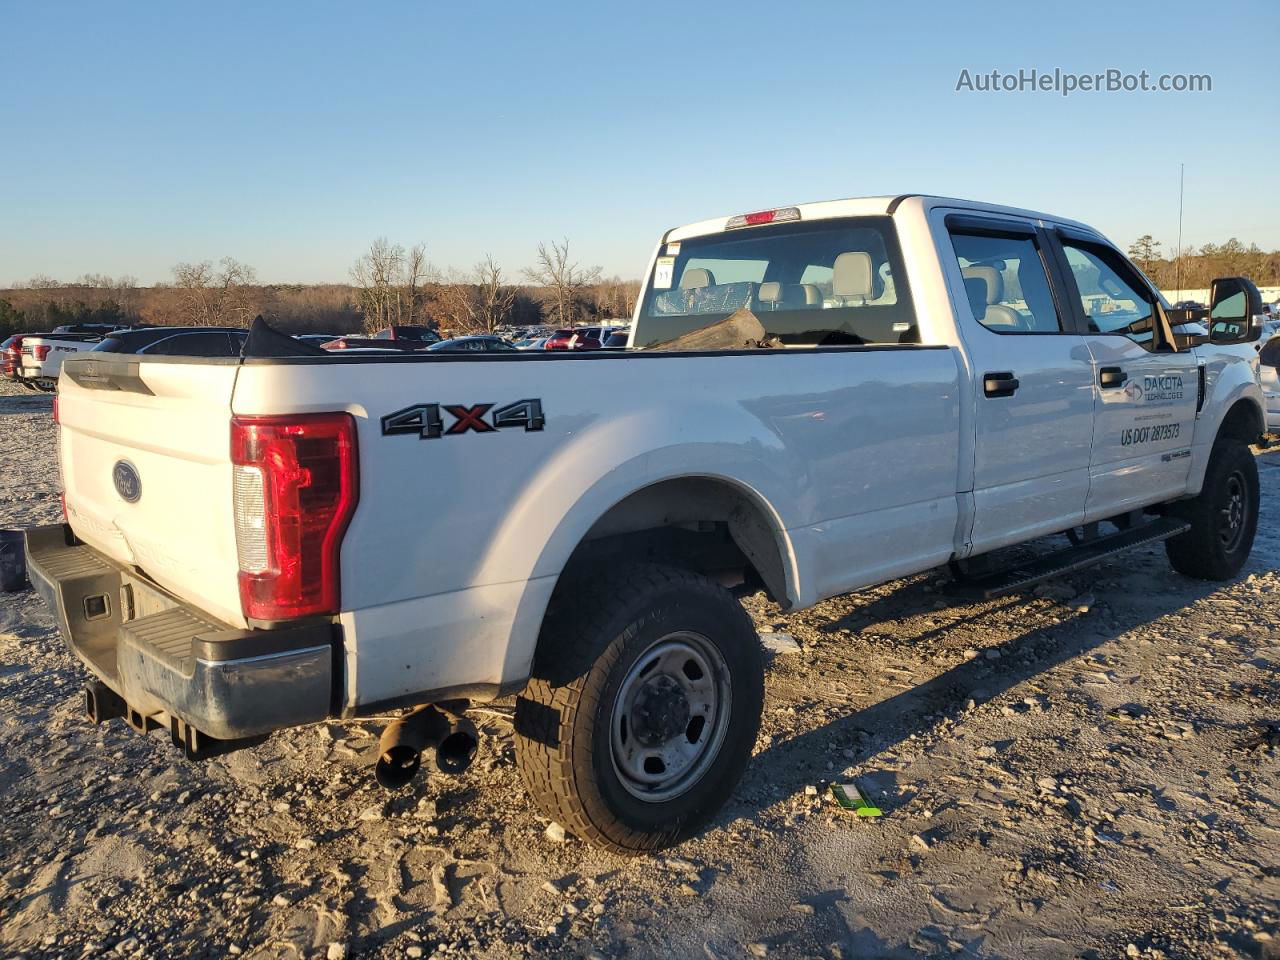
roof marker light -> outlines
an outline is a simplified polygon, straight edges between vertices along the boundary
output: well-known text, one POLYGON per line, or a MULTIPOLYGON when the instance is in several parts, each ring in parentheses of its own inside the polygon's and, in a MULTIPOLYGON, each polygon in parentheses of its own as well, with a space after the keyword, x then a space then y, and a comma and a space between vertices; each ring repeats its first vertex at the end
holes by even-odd
POLYGON ((751 226, 801 220, 800 212, 797 207, 788 207, 745 214, 732 217, 727 222, 725 228, 727 230, 751 226))

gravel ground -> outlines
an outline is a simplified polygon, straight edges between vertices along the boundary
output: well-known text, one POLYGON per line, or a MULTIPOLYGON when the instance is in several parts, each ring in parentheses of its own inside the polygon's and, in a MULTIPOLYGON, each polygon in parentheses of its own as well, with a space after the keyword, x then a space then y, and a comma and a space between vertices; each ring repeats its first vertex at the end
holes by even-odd
MULTIPOLYGON (((746 602, 761 631, 787 633, 798 643, 770 661, 764 723, 753 762, 730 804, 703 835, 665 856, 622 860, 561 837, 529 808, 514 764, 508 701, 476 714, 486 738, 475 766, 462 778, 422 777, 409 791, 389 796, 371 782, 377 722, 324 725, 280 733, 261 746, 197 765, 117 721, 95 728, 80 715, 81 672, 31 590, 0 598, 0 955, 32 957, 708 957, 1280 957, 1280 523, 1280 455, 1260 455, 1264 509, 1252 561, 1236 583, 1209 586, 1171 573, 1160 547, 1143 549, 1025 596, 975 604, 946 600, 938 576, 915 576, 786 617, 760 596, 746 602), (829 801, 826 784, 855 777, 885 811, 880 820, 857 820, 829 801)), ((49 398, 0 385, 0 526, 54 522, 59 515, 49 398)))

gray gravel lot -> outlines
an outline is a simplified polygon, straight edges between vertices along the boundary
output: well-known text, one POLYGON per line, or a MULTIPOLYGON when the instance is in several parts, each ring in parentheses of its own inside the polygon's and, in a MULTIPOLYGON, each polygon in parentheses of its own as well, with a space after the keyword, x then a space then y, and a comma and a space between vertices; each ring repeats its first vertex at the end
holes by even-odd
MULTIPOLYGON (((754 761, 729 806, 705 834, 665 856, 627 860, 594 851, 571 837, 558 843, 528 804, 515 769, 507 701, 476 715, 486 736, 476 765, 462 778, 425 777, 395 796, 374 787, 369 768, 379 723, 330 724, 280 733, 261 746, 197 765, 183 761, 165 741, 138 736, 118 721, 96 728, 81 717, 79 670, 33 591, 0 597, 0 955, 32 957, 708 957, 1280 957, 1280 454, 1259 456, 1264 505, 1257 546, 1244 576, 1229 585, 1205 585, 1172 573, 1157 545, 1022 596, 984 603, 949 602, 932 575, 902 580, 786 617, 759 595, 747 603, 761 630, 789 633, 798 647, 771 659, 765 718, 754 761), (879 821, 856 820, 829 801, 825 785, 856 776, 885 810, 879 821)), ((49 398, 0 384, 0 527, 56 522, 60 515, 49 398)))

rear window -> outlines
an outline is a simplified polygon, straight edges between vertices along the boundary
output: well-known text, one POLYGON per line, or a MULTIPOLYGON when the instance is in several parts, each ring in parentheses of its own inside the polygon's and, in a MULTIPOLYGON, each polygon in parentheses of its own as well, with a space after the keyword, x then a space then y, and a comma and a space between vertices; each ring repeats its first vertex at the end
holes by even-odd
POLYGON ((239 352, 240 342, 228 336, 227 332, 217 331, 208 331, 175 335, 158 341, 138 351, 150 355, 204 357, 219 357, 232 356, 239 352))
POLYGON ((663 245, 651 276, 636 331, 635 345, 653 347, 746 310, 761 323, 770 346, 822 346, 919 343, 919 334, 892 222, 889 217, 867 217, 744 228, 663 245))

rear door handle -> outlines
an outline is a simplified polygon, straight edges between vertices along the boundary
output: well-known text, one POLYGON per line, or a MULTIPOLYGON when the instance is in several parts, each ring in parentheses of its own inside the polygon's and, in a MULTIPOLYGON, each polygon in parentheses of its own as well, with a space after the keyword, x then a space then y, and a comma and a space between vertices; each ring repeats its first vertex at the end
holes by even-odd
POLYGON ((984 394, 988 397, 1005 397, 1012 396, 1017 390, 1021 382, 1010 372, 988 372, 983 375, 984 394))
POLYGON ((1127 381, 1127 375, 1122 368, 1113 366, 1109 367, 1102 367, 1099 372, 1099 385, 1103 388, 1116 388, 1124 385, 1127 381))

